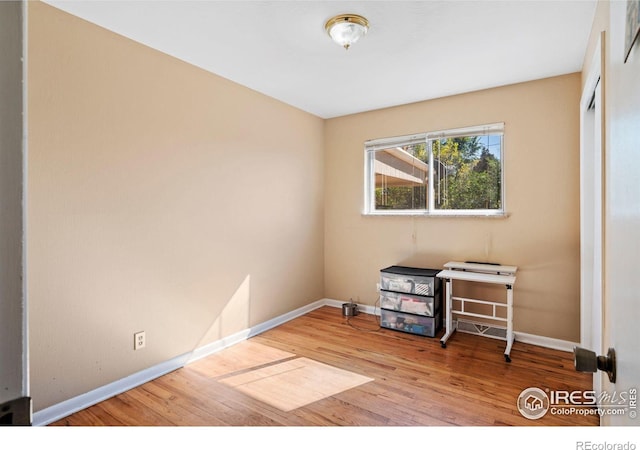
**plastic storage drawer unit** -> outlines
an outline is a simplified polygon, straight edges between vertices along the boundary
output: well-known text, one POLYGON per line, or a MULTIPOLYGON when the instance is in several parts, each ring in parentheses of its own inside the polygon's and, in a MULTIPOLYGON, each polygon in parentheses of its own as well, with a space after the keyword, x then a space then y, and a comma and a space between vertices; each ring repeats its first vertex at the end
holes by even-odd
POLYGON ((440 270, 416 268, 400 266, 391 266, 380 271, 380 287, 382 290, 427 296, 434 296, 440 291, 441 283, 441 279, 436 277, 440 270))
POLYGON ((441 315, 443 292, 441 279, 436 276, 441 270, 400 266, 391 266, 380 271, 380 289, 381 327, 434 338, 442 325, 442 319, 441 315))

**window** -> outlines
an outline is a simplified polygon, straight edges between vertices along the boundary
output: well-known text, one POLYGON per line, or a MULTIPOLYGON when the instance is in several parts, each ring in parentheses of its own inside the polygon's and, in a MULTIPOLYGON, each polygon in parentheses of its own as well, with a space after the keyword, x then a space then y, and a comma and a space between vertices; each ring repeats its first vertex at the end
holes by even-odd
POLYGON ((365 214, 477 215, 504 215, 503 137, 504 123, 488 125, 367 141, 365 145, 365 214))

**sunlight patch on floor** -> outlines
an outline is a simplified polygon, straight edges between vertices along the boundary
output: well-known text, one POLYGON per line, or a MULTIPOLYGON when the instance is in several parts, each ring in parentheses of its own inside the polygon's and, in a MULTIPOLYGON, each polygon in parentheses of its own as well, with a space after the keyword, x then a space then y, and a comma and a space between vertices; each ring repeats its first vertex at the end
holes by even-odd
POLYGON ((307 358, 301 357, 225 378, 218 381, 240 391, 254 398, 286 412, 306 405, 372 381, 374 379, 327 365, 307 358))

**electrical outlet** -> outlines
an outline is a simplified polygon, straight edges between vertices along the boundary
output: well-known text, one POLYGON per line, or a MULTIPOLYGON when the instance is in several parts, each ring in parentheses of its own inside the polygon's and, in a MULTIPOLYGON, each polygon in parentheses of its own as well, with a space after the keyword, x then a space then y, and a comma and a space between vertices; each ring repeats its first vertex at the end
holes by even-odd
POLYGON ((134 350, 138 350, 144 348, 146 345, 146 333, 143 331, 139 332, 134 334, 134 350))

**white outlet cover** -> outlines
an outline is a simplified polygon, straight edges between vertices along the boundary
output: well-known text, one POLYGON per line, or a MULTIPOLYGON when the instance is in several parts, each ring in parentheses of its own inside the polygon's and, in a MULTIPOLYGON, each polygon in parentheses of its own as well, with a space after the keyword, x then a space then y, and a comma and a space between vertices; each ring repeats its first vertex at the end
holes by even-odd
POLYGON ((145 332, 139 332, 134 334, 134 350, 138 350, 145 347, 146 345, 146 336, 145 332))

